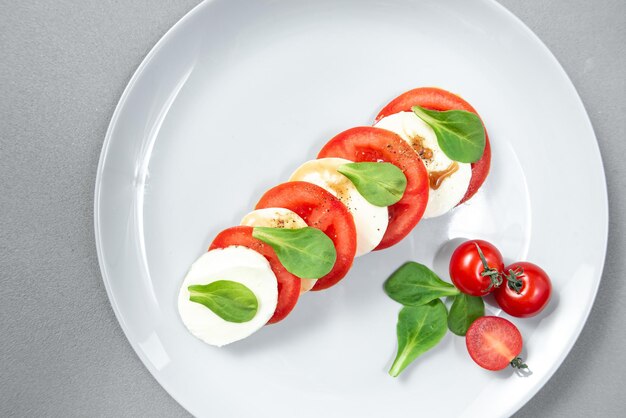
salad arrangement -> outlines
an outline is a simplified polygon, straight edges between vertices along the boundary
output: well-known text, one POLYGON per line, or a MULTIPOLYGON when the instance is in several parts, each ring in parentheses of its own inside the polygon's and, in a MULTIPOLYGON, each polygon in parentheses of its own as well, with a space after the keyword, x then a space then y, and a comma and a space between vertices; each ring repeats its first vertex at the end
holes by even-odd
MULTIPOLYGON (((355 257, 391 247, 408 235, 421 219, 441 216, 470 199, 479 189, 488 175, 491 156, 489 140, 481 119, 472 106, 458 96, 439 88, 417 88, 398 96, 380 111, 373 126, 355 127, 340 133, 326 143, 316 158, 301 165, 286 182, 269 189, 240 223, 219 233, 202 256, 192 265, 182 284, 178 298, 178 308, 182 321, 191 333, 208 344, 220 346, 245 338, 265 325, 280 322, 293 310, 301 294, 330 288, 346 276, 355 257)), ((509 363, 517 357, 521 348, 510 329, 485 317, 481 296, 495 290, 497 299, 507 313, 528 316, 540 311, 548 300, 539 291, 550 281, 542 270, 525 263, 517 263, 505 268, 498 251, 481 241, 456 250, 450 272, 454 285, 444 282, 424 265, 407 262, 386 281, 385 290, 390 297, 404 305, 398 317, 398 354, 390 372, 395 377, 414 359, 437 344, 449 329, 457 335, 466 335, 470 352, 478 364, 492 366, 493 352, 478 349, 490 346, 485 341, 505 341, 509 350, 499 355, 509 363), (449 312, 442 301, 442 297, 455 297, 449 312)))
POLYGON ((491 243, 481 240, 469 240, 458 246, 452 255, 449 266, 449 273, 454 285, 442 280, 426 266, 415 262, 407 262, 395 271, 384 284, 384 290, 390 298, 402 304, 397 325, 398 351, 389 373, 396 377, 417 357, 435 346, 445 335, 448 329, 457 336, 465 336, 467 348, 471 358, 480 366, 489 370, 501 370, 509 365, 518 369, 529 368, 519 356, 522 349, 522 336, 516 326, 506 319, 494 316, 485 316, 485 307, 482 297, 493 292, 497 302, 503 310, 513 316, 522 317, 534 316, 543 310, 550 300, 552 289, 550 279, 540 267, 528 262, 519 262, 505 268, 500 251, 491 243), (449 311, 440 299, 453 298, 449 311))

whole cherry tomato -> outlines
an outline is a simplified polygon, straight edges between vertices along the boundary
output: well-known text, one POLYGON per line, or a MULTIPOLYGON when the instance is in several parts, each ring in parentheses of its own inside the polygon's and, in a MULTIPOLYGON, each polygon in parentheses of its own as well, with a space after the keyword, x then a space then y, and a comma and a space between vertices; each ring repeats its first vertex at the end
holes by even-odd
POLYGON ((504 267, 502 255, 496 247, 488 242, 483 240, 470 240, 461 244, 453 253, 450 261, 449 270, 450 277, 455 286, 462 292, 474 296, 485 296, 502 283, 502 278, 501 273, 504 267))
POLYGON ((530 317, 535 315, 542 311, 548 303, 550 299, 552 291, 552 286, 549 277, 545 271, 535 264, 528 262, 517 262, 506 267, 504 274, 506 278, 505 283, 497 289, 494 293, 495 298, 500 307, 508 314, 517 317, 530 317))

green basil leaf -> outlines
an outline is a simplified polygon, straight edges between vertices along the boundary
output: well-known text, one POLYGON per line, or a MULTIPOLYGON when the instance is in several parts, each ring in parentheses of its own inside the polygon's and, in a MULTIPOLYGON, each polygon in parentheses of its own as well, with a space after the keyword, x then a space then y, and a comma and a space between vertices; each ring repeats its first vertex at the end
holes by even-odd
POLYGON ((354 185, 360 194, 370 203, 376 206, 382 207, 392 205, 398 202, 402 197, 406 188, 407 182, 406 177, 400 168, 390 163, 382 162, 361 162, 359 163, 350 163, 339 166, 336 170, 347 177, 354 185))
POLYGON ((336 261, 336 249, 331 239, 319 229, 311 227, 307 227, 296 229, 289 229, 265 227, 255 227, 252 232, 254 237, 270 245, 274 250, 279 260, 286 270, 298 277, 306 279, 317 279, 323 277, 331 271, 336 261))
POLYGON ((398 350, 394 361, 389 373, 391 376, 396 377, 413 361, 419 356, 437 345, 445 335, 447 331, 446 322, 447 313, 445 305, 440 299, 435 299, 427 304, 415 307, 409 306, 403 307, 398 316, 397 330, 398 350))
POLYGON ((455 286, 440 279, 434 272, 424 265, 414 262, 407 262, 396 270, 387 280, 384 285, 384 290, 390 298, 406 306, 419 306, 427 303, 435 299, 447 296, 454 296, 460 293, 455 286))
POLYGON ((258 306, 258 301, 256 296, 249 288, 242 284, 237 282, 226 280, 220 280, 204 285, 192 285, 187 287, 190 293, 190 301, 204 305, 225 321, 239 323, 247 322, 253 319, 257 312, 258 306))
POLYGON ((464 163, 472 163, 477 161, 482 157, 486 142, 486 137, 484 127, 479 117, 473 113, 461 110, 437 111, 425 109, 419 106, 412 107, 413 112, 431 127, 437 136, 438 145, 442 150, 450 159, 464 163))
POLYGON ((483 298, 460 293, 455 298, 450 310, 447 321, 449 329, 455 334, 461 336, 465 336, 470 325, 478 318, 484 316, 485 312, 483 298))

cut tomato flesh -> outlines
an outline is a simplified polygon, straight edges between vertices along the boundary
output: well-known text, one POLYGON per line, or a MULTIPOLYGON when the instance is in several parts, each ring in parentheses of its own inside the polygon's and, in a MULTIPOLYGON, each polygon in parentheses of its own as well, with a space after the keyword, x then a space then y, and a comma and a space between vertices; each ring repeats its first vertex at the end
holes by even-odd
MULTIPOLYGON (((454 94, 442 89, 430 87, 423 87, 414 89, 406 92, 395 98, 380 111, 375 120, 376 123, 381 119, 387 116, 404 111, 412 111, 411 108, 417 105, 425 108, 439 111, 456 110, 464 110, 478 115, 475 109, 465 100, 454 94)), ((460 204, 471 198, 478 190, 484 182, 490 170, 491 153, 488 135, 485 130, 486 141, 485 148, 481 159, 472 164, 472 174, 467 192, 458 204, 460 204)))
POLYGON ((277 207, 289 209, 297 214, 310 226, 320 229, 333 241, 337 255, 336 263, 328 274, 317 280, 315 284, 311 290, 321 290, 332 286, 341 280, 347 273, 352 265, 356 249, 356 230, 352 216, 340 200, 322 188, 314 184, 300 181, 296 181, 281 184, 267 191, 258 202, 255 209, 277 207))
POLYGON ((224 248, 231 246, 243 246, 251 249, 263 255, 268 261, 272 270, 277 278, 278 286, 278 299, 275 311, 268 323, 275 323, 280 321, 286 317, 296 305, 300 293, 301 279, 288 272, 280 262, 276 254, 271 246, 252 236, 253 228, 249 226, 235 226, 227 229, 219 233, 210 245, 209 250, 224 248))
POLYGON ((506 368, 510 363, 514 359, 521 353, 522 347, 522 337, 516 326, 509 321, 503 318, 492 316, 486 316, 477 319, 469 328, 466 334, 466 345, 471 358, 480 366, 489 370, 500 370, 506 368))
POLYGON ((357 127, 345 131, 337 135, 328 142, 318 154, 318 158, 335 157, 343 158, 357 162, 378 162, 382 161, 392 163, 401 169, 407 178, 407 185, 401 200, 395 204, 388 207, 389 215, 389 223, 382 240, 375 250, 387 248, 397 243, 409 234, 422 217, 428 201, 429 185, 428 174, 421 159, 411 146, 394 133, 390 131, 374 127, 357 127))

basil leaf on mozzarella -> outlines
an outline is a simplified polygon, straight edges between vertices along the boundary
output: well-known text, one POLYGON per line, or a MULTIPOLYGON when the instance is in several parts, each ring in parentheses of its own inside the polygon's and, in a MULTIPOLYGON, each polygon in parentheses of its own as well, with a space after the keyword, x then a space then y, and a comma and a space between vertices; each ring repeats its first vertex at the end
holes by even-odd
POLYGON ((331 239, 319 229, 310 227, 295 229, 288 229, 264 227, 255 227, 252 236, 272 246, 279 260, 288 271, 296 276, 306 279, 318 279, 331 272, 336 260, 336 250, 331 239))
POLYGON ((187 287, 190 294, 189 300, 204 305, 225 321, 237 323, 247 322, 253 319, 258 309, 258 301, 255 295, 249 288, 242 284, 237 282, 226 280, 218 280, 205 285, 192 285, 187 287))
POLYGON ((461 110, 439 111, 429 110, 416 105, 411 108, 415 114, 429 125, 436 133, 438 144, 444 153, 451 159, 459 162, 468 163, 472 163, 478 161, 482 156, 485 148, 486 140, 484 127, 479 117, 473 113, 461 110))
MULTIPOLYGON (((266 227, 290 229, 295 229, 308 227, 306 223, 298 214, 288 209, 282 208, 265 208, 261 209, 257 209, 245 215, 240 224, 255 227, 266 227)), ((316 283, 316 279, 305 279, 301 278, 301 285, 300 294, 311 290, 316 283)))
POLYGON ((406 188, 407 182, 406 177, 400 168, 390 163, 382 162, 362 162, 358 163, 350 163, 340 166, 337 170, 348 178, 354 185, 362 196, 373 205, 382 207, 392 205, 398 202, 402 197, 406 188))
POLYGON ((223 346, 242 339, 261 329, 273 315, 277 307, 278 295, 278 286, 277 279, 267 259, 259 253, 249 248, 242 246, 230 246, 223 249, 215 249, 205 252, 194 262, 185 276, 178 295, 178 311, 182 321, 191 334, 208 344, 216 346, 223 346), (250 321, 239 323, 226 321, 202 304, 190 301, 190 292, 189 287, 196 285, 206 285, 219 280, 227 280, 240 283, 252 291, 258 302, 258 308, 256 313, 250 321))
POLYGON ((429 180, 434 180, 435 188, 429 187, 429 192, 427 206, 422 218, 430 218, 443 215, 457 206, 467 192, 472 175, 471 164, 457 162, 450 159, 439 146, 436 134, 433 129, 413 112, 398 112, 381 119, 375 126, 395 133, 411 146, 423 161, 429 175, 429 180), (450 169, 457 167, 456 171, 450 169))
MULTIPOLYGON (((389 219, 388 208, 376 206, 366 200, 350 180, 338 171, 338 168, 353 161, 341 158, 320 158, 313 160, 307 161, 295 170, 290 177, 289 181, 303 181, 316 184, 335 196, 347 207, 353 218, 356 231, 356 237, 357 241, 355 257, 369 253, 379 245, 387 229, 389 219)), ((274 226, 258 224, 257 226, 274 226)), ((414 118, 420 120, 413 113, 414 118)))

